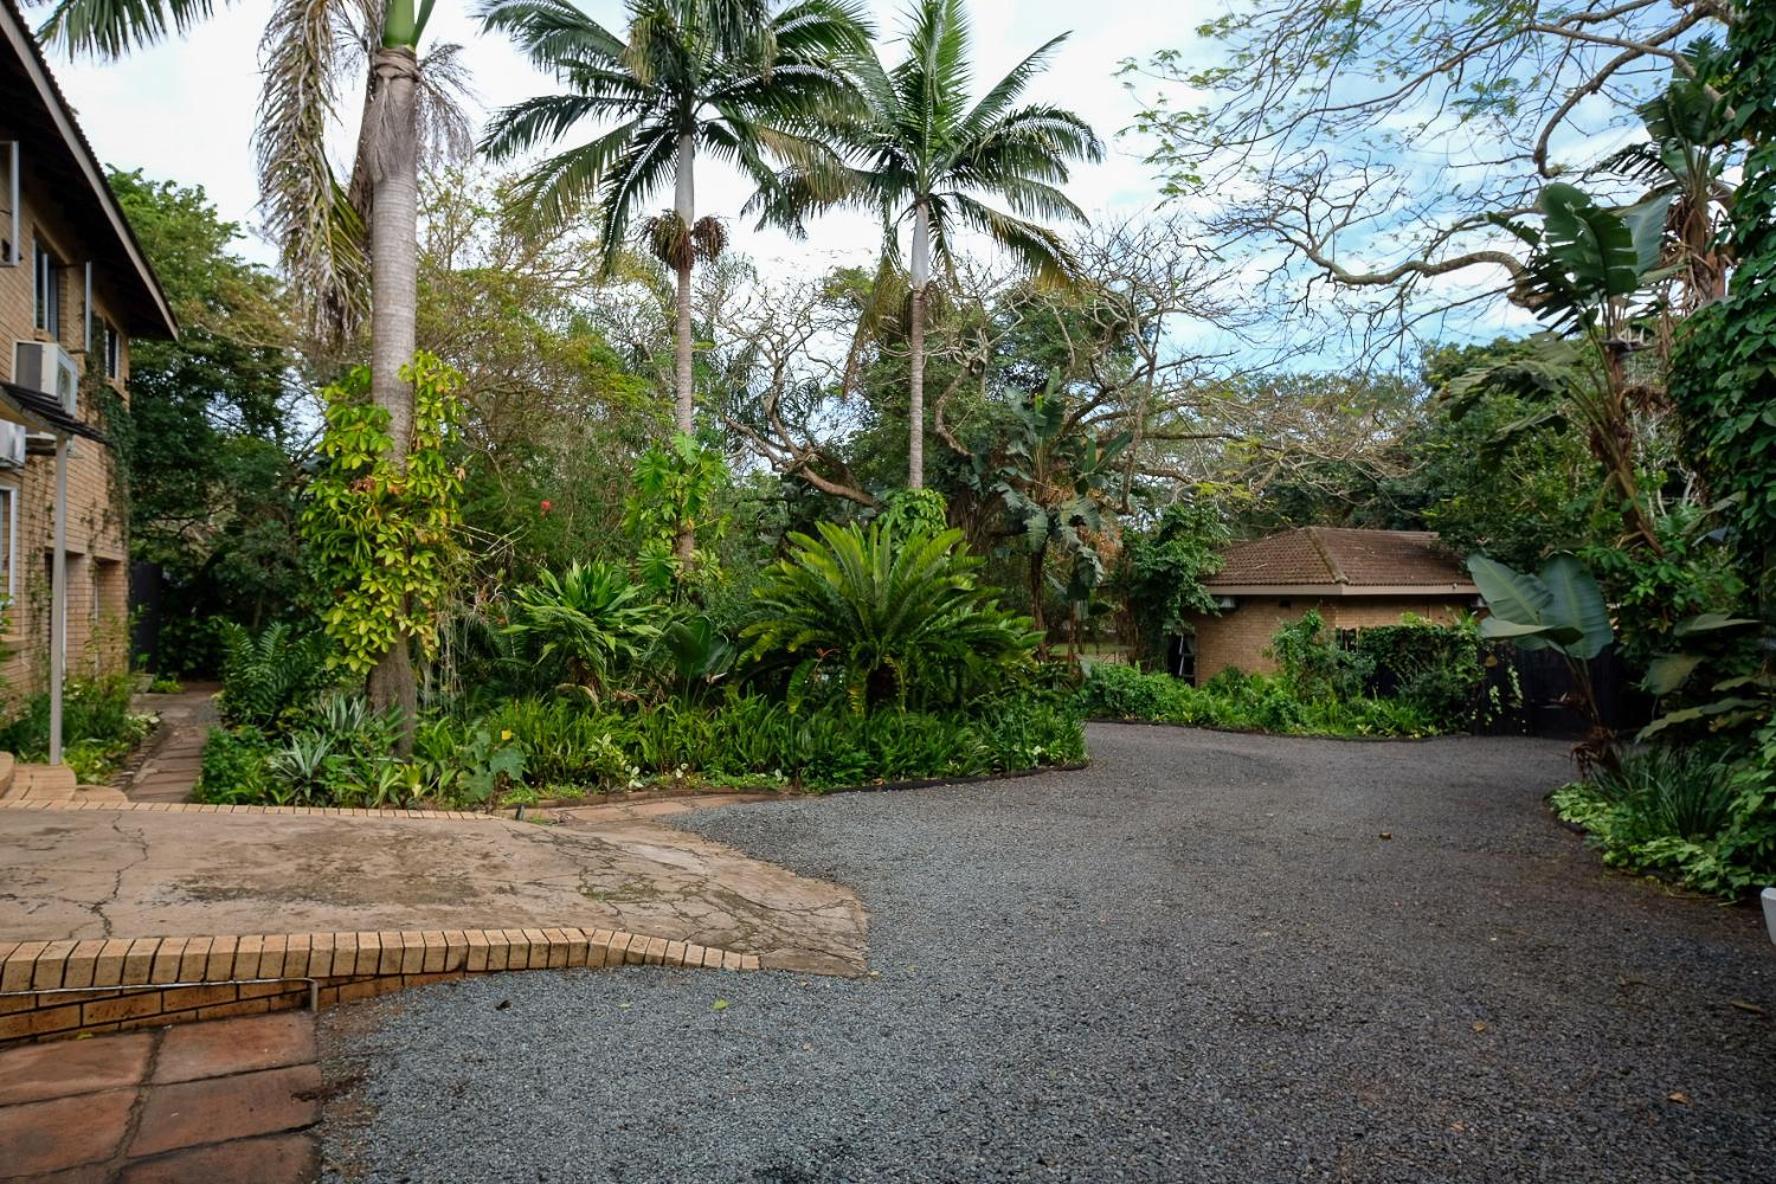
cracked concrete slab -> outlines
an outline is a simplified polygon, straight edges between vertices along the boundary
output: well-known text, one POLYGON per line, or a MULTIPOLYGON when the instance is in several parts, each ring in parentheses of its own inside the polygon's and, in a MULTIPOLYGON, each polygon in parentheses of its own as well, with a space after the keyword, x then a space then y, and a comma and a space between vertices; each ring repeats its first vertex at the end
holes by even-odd
POLYGON ((763 966, 817 973, 856 974, 865 968, 866 912, 849 888, 799 876, 703 838, 630 817, 556 824, 96 810, 0 811, 0 941, 349 930, 420 930, 568 925, 617 929, 759 955, 763 966))

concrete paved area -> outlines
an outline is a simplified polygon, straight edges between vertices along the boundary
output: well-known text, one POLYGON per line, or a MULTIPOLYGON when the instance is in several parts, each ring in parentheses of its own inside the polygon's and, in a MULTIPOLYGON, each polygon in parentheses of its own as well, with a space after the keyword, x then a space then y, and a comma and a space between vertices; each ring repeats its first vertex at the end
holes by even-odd
POLYGON ((133 710, 158 714, 162 723, 144 759, 126 776, 125 793, 130 801, 189 801, 201 766, 201 752, 209 730, 220 722, 214 699, 217 685, 193 683, 174 694, 140 694, 131 701, 133 710))
POLYGON ((330 1169, 341 1179, 416 1184, 534 1181, 848 1184, 992 1181, 1187 1184, 1770 1184, 1776 1173, 1776 957, 1757 914, 1609 871, 1545 809, 1544 793, 1572 774, 1565 744, 1499 738, 1365 744, 1094 724, 1091 769, 987 784, 805 799, 680 815, 671 821, 802 873, 854 885, 870 911, 870 975, 838 979, 765 972, 728 978, 653 968, 493 976, 423 988, 322 1015, 322 1069, 350 1089, 322 1124, 330 1169))
POLYGON ((321 1112, 313 1013, 283 1013, 65 1042, 31 1045, 0 1051, 0 1178, 12 1184, 220 1184, 305 1184, 317 1176, 318 1158, 313 1126, 321 1112))
POLYGON ((839 886, 795 875, 706 839, 645 822, 558 825, 490 820, 461 821, 92 809, 0 810, 0 941, 368 930, 428 930, 570 926, 609 928, 758 955, 766 966, 830 973, 856 973, 864 962, 865 916, 854 894, 839 886))

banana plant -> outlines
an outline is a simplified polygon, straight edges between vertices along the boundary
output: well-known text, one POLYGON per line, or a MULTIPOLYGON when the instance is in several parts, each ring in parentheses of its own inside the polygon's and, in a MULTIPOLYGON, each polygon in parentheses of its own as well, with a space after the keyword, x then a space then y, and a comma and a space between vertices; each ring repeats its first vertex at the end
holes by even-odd
POLYGON ((1539 575, 1520 572, 1485 556, 1473 555, 1466 563, 1490 614, 1479 623, 1481 638, 1510 641, 1522 650, 1553 650, 1567 662, 1574 686, 1566 701, 1584 714, 1591 726, 1589 734, 1574 750, 1582 767, 1614 764, 1614 734, 1601 717, 1588 664, 1614 642, 1613 628, 1603 593, 1592 574, 1574 557, 1560 554, 1550 559, 1539 575))
POLYGON ((1045 389, 1013 409, 1009 436, 973 458, 973 484, 982 492, 996 496, 1004 507, 1013 544, 1028 555, 1028 587, 1032 614, 1039 632, 1046 629, 1043 609, 1048 555, 1057 549, 1070 560, 1068 581, 1061 590, 1070 607, 1086 603, 1108 574, 1097 541, 1113 526, 1105 510, 1107 490, 1116 477, 1116 463, 1133 443, 1133 433, 1124 431, 1101 439, 1084 420, 1084 410, 1067 398, 1058 378, 1051 378, 1045 389))
POLYGON ((1663 265, 1667 217, 1676 195, 1657 191, 1633 206, 1608 209, 1571 184, 1555 183, 1544 187, 1538 203, 1540 225, 1501 218, 1498 223, 1529 246, 1531 255, 1511 294, 1515 302, 1532 310, 1556 334, 1586 340, 1600 364, 1578 368, 1566 392, 1568 404, 1586 429, 1586 436, 1605 473, 1604 493, 1618 502, 1628 542, 1661 555, 1664 549, 1639 489, 1634 418, 1636 394, 1628 372, 1628 357, 1641 347, 1638 328, 1648 312, 1644 297, 1676 268, 1663 265))
POLYGON ((1677 652, 1656 657, 1650 665, 1641 687, 1662 701, 1689 688, 1703 669, 1713 672, 1708 688, 1710 698, 1665 712, 1642 729, 1637 738, 1645 740, 1672 729, 1693 725, 1704 728, 1710 734, 1749 730, 1765 724, 1776 711, 1776 639, 1764 621, 1710 611, 1677 622, 1672 634, 1684 647, 1677 652), (1762 630, 1762 634, 1747 645, 1747 634, 1762 630))

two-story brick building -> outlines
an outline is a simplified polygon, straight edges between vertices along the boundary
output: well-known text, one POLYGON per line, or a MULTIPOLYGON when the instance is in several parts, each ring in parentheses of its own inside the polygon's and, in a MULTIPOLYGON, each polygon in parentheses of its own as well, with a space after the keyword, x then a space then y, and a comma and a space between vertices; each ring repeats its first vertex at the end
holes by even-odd
POLYGON ((0 0, 0 594, 6 602, 4 693, 8 699, 48 688, 52 675, 52 640, 58 615, 65 623, 64 655, 69 676, 119 669, 126 660, 128 593, 125 511, 113 452, 106 439, 102 411, 108 399, 126 400, 131 337, 173 337, 176 327, 171 308, 15 1, 0 0), (65 491, 65 515, 58 526, 58 490, 65 491))

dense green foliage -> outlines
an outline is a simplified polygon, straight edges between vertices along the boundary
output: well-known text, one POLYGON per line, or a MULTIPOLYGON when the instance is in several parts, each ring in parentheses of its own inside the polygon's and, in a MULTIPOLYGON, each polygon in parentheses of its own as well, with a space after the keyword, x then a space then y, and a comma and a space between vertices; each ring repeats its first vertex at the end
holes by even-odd
POLYGON ((1149 663, 1163 660, 1167 638, 1188 631, 1188 614, 1213 614, 1219 611, 1213 596, 1203 586, 1202 581, 1221 569, 1221 551, 1229 539, 1229 531, 1216 509, 1198 502, 1181 502, 1165 507, 1149 530, 1124 534, 1122 558, 1117 580, 1138 630, 1136 649, 1149 663))
POLYGON ((1001 609, 996 592, 979 584, 975 574, 981 562, 969 554, 959 531, 899 536, 877 525, 842 527, 821 523, 818 538, 792 534, 790 555, 769 569, 755 594, 753 619, 741 630, 753 659, 774 659, 788 668, 788 701, 792 709, 807 699, 842 699, 856 714, 883 705, 931 708, 964 704, 1027 667, 1038 641, 1027 620, 1001 609))
POLYGON ((1625 753, 1618 769, 1604 770, 1554 793, 1552 801, 1557 814, 1586 829, 1609 865, 1672 875, 1699 890, 1736 898, 1776 882, 1776 745, 1776 729, 1765 728, 1750 759, 1734 762, 1715 746, 1698 748, 1654 747, 1625 753))
POLYGON ((603 708, 574 698, 512 699, 473 720, 438 718, 421 723, 410 763, 390 757, 391 727, 365 710, 361 699, 334 700, 313 722, 276 743, 258 729, 217 730, 206 747, 199 796, 205 801, 378 806, 423 802, 456 807, 689 783, 713 787, 774 787, 822 790, 889 780, 967 777, 1082 761, 1086 755, 1078 708, 1052 696, 1020 692, 964 712, 873 711, 860 716, 841 704, 794 712, 777 697, 733 692, 706 706, 676 702, 603 708))
POLYGON ((290 414, 294 357, 287 304, 277 278, 231 253, 241 231, 220 219, 202 189, 149 181, 139 172, 111 172, 110 183, 163 286, 181 329, 177 341, 138 339, 130 345, 130 404, 106 398, 107 427, 116 446, 127 503, 131 557, 158 566, 162 588, 151 657, 158 669, 174 672, 213 669, 220 641, 211 622, 229 619, 257 629, 302 601, 304 584, 296 526, 299 457, 290 414))
POLYGON ((518 588, 511 597, 509 630, 539 662, 563 665, 565 677, 594 700, 607 696, 612 688, 641 667, 660 633, 658 604, 650 601, 644 588, 631 583, 626 573, 612 564, 572 564, 564 573, 540 572, 535 583, 518 588))
POLYGON ((1280 677, 1225 671, 1198 687, 1163 673, 1144 674, 1124 665, 1102 664, 1091 667, 1080 693, 1082 707, 1089 717, 1169 723, 1247 731, 1349 737, 1418 737, 1437 734, 1437 723, 1429 714, 1404 701, 1357 696, 1346 699, 1301 697, 1280 677))
MULTIPOLYGON (((130 712, 131 683, 125 676, 94 679, 71 679, 65 684, 63 702, 63 759, 82 784, 106 784, 132 749, 148 735, 154 718, 130 712)), ((28 695, 17 714, 0 728, 0 751, 12 752, 21 761, 43 762, 48 755, 50 703, 48 693, 28 695)))
POLYGON ((334 644, 329 660, 355 674, 366 675, 393 646, 414 643, 428 659, 437 651, 438 620, 459 543, 456 533, 461 473, 444 452, 459 411, 454 395, 461 376, 433 357, 421 353, 402 374, 414 387, 412 438, 401 455, 389 433, 389 412, 368 400, 369 372, 361 367, 325 392, 326 429, 320 448, 326 467, 310 481, 302 522, 304 541, 327 599, 319 618, 334 644))
POLYGON ((1776 597, 1776 473, 1776 418, 1770 411, 1776 404, 1776 15, 1767 4, 1747 4, 1727 35, 1732 68, 1721 88, 1734 113, 1734 131, 1752 144, 1733 206, 1728 236, 1738 260, 1730 295, 1702 311, 1685 326, 1671 391, 1685 415, 1691 449, 1719 498, 1729 499, 1735 546, 1744 557, 1747 570, 1757 573, 1757 593, 1767 609, 1776 597))

